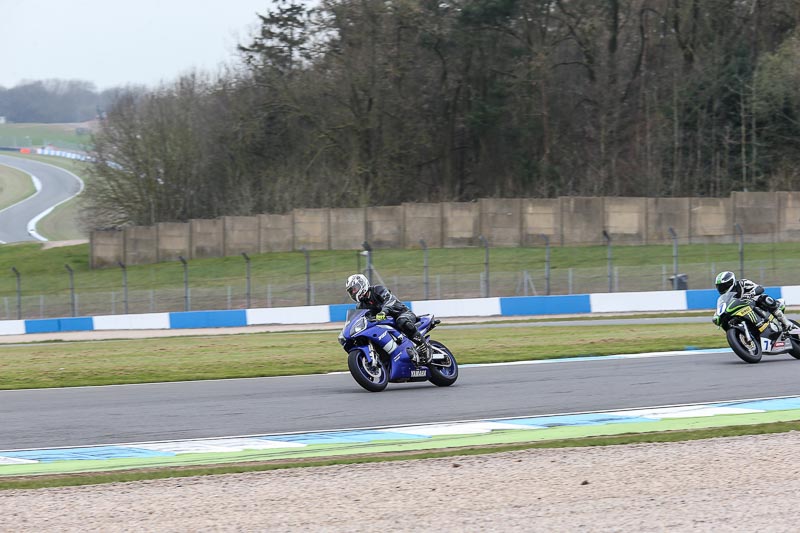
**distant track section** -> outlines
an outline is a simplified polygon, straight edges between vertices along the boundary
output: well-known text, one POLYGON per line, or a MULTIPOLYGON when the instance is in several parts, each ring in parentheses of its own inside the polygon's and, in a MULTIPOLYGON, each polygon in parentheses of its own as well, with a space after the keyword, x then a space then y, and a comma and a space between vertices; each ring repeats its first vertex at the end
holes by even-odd
POLYGON ((31 176, 36 188, 36 193, 20 202, 0 211, 0 243, 7 243, 27 241, 46 241, 47 239, 37 233, 36 224, 56 207, 81 193, 84 186, 83 181, 76 175, 64 169, 46 163, 8 156, 0 155, 0 164, 17 169, 31 176))

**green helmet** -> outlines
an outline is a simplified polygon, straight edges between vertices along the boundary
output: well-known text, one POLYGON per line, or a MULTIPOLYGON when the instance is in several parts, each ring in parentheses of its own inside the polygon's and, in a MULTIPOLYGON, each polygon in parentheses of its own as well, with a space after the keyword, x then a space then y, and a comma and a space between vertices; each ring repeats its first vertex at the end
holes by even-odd
POLYGON ((717 275, 715 282, 716 287, 719 293, 719 294, 723 294, 730 290, 736 282, 736 279, 734 273, 730 271, 723 271, 717 275))

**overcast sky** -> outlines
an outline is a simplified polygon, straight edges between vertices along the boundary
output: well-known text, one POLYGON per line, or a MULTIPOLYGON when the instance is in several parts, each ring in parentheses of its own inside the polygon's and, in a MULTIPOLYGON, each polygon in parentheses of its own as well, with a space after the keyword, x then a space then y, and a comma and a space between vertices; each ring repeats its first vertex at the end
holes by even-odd
POLYGON ((265 14, 273 4, 268 0, 0 0, 0 86, 11 88, 23 80, 75 79, 93 82, 99 90, 129 84, 157 85, 161 80, 170 81, 194 68, 215 72, 220 64, 233 62, 236 44, 246 41, 258 27, 257 13, 265 14))

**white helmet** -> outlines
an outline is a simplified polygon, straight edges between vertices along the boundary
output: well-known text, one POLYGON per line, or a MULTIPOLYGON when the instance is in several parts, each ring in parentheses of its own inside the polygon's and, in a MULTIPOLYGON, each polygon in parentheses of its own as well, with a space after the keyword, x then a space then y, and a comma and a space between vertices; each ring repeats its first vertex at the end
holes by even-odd
POLYGON ((346 290, 350 297, 356 302, 361 302, 362 299, 366 294, 369 288, 369 283, 366 277, 361 274, 355 274, 348 277, 346 284, 346 290))

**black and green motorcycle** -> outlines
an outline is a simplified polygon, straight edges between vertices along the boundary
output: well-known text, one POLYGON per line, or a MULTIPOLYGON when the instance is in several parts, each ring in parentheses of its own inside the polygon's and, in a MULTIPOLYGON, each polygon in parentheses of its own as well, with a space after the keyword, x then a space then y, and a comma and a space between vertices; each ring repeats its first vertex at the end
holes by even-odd
MULTIPOLYGON (((723 294, 718 298, 716 311, 712 321, 725 330, 728 343, 738 357, 748 363, 758 363, 762 358, 762 354, 770 355, 788 353, 796 359, 800 359, 800 334, 794 333, 800 331, 797 327, 784 334, 781 324, 773 314, 756 306, 755 301, 747 298, 738 298, 734 292, 730 291, 723 294)), ((783 300, 777 299, 782 312, 785 307, 783 300)), ((790 320, 796 326, 800 326, 796 321, 790 320)))

